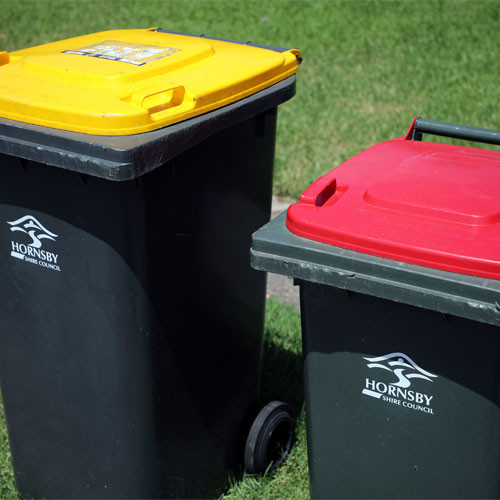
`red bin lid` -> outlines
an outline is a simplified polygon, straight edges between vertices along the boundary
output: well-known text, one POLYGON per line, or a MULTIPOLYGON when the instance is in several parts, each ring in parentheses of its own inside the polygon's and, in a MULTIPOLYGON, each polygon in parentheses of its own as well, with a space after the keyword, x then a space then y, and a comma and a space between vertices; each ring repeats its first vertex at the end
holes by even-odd
POLYGON ((296 235, 350 250, 432 268, 500 280, 500 152, 467 147, 410 140, 408 136, 378 144, 357 155, 315 182, 302 195, 299 202, 288 207, 287 228, 296 235))

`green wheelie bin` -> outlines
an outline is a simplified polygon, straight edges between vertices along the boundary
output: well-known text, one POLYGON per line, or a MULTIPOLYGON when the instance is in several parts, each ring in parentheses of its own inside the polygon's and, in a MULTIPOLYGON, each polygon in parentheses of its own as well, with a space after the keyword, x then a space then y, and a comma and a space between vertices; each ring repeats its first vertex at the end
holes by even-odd
POLYGON ((266 279, 247 264, 251 235, 270 215, 277 106, 293 96, 300 51, 177 33, 154 28, 96 33, 0 55, 0 378, 17 488, 25 498, 204 498, 218 496, 228 485, 228 475, 241 472, 248 432, 265 452, 259 429, 269 438, 271 411, 251 425, 259 411, 259 384, 266 279))
POLYGON ((417 118, 405 137, 383 142, 355 156, 311 185, 294 206, 254 234, 251 252, 253 268, 294 277, 300 288, 308 446, 311 495, 313 499, 348 498, 500 498, 500 234, 500 152, 421 140, 424 133, 500 145, 500 132, 439 122, 417 118))

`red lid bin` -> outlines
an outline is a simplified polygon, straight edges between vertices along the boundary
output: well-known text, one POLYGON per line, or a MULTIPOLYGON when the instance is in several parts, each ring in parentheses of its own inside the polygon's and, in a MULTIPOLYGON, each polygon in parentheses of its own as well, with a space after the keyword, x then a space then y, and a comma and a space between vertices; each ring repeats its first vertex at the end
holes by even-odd
POLYGON ((500 144, 500 132, 435 122, 416 118, 406 136, 372 146, 310 185, 298 202, 253 235, 251 254, 253 268, 291 276, 300 287, 311 498, 500 498, 500 369, 500 152, 421 140, 422 132, 500 144))

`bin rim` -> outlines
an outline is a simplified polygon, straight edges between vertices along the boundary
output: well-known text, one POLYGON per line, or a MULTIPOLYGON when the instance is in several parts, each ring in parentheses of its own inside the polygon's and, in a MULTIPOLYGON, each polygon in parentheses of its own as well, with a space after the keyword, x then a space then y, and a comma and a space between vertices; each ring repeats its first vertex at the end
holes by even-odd
POLYGON ((115 181, 124 181, 137 178, 153 170, 216 133, 258 114, 268 111, 295 96, 296 76, 292 75, 276 84, 241 100, 196 117, 156 130, 140 134, 124 136, 110 136, 92 135, 61 130, 0 118, 0 153, 53 166, 80 173, 115 181))
POLYGON ((288 276, 297 280, 333 286, 343 290, 361 293, 485 323, 500 326, 500 281, 430 268, 388 259, 341 248, 300 237, 290 232, 286 226, 286 211, 257 231, 252 235, 251 258, 251 265, 255 269, 288 276))

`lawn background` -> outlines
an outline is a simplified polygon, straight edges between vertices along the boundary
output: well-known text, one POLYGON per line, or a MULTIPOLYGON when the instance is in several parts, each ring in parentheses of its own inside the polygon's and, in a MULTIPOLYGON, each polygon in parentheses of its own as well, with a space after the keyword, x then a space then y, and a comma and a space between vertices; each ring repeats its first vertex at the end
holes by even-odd
MULTIPOLYGON (((12 51, 29 46, 105 29, 161 27, 173 30, 303 49, 304 60, 299 71, 296 97, 280 107, 278 127, 274 189, 275 194, 298 197, 301 191, 316 178, 368 146, 404 134, 415 115, 439 120, 500 129, 498 98, 500 1, 407 1, 401 2, 359 1, 162 1, 0 1, 0 50, 12 51)), ((267 321, 266 346, 267 372, 264 387, 268 395, 292 398, 296 407, 301 408, 301 376, 282 381, 277 352, 287 351, 294 354, 293 374, 300 368, 298 313, 272 301, 267 321)), ((308 498, 303 416, 300 412, 297 446, 285 467, 264 479, 248 477, 233 486, 226 498, 308 498)), ((0 497, 12 497, 14 493, 4 423, 0 414, 0 497)))
POLYGON ((280 108, 274 192, 295 197, 316 178, 371 144, 405 134, 415 114, 433 119, 500 129, 500 112, 497 105, 498 77, 500 73, 499 40, 500 3, 496 1, 411 1, 397 2, 325 1, 321 2, 285 1, 173 1, 163 2, 141 1, 0 1, 0 46, 9 51, 73 36, 106 29, 160 27, 188 33, 205 34, 239 40, 250 40, 265 44, 301 48, 305 59, 298 73, 297 97, 280 108))

